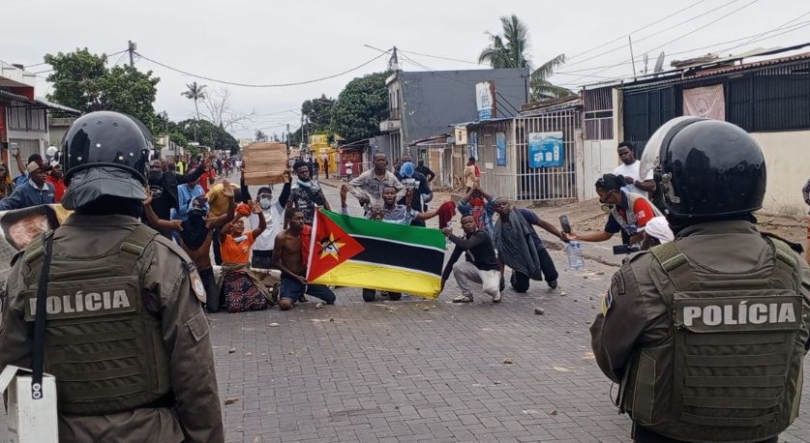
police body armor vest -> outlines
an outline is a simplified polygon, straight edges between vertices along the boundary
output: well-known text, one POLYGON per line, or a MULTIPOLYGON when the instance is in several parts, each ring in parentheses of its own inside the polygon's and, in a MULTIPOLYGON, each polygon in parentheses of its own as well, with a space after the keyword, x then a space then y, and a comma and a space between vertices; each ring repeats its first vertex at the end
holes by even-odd
MULTIPOLYGON (((59 413, 78 415, 99 415, 120 412, 154 404, 170 395, 169 356, 164 344, 159 319, 145 311, 141 292, 142 254, 158 234, 144 225, 140 224, 110 255, 83 259, 60 257, 57 243, 54 247, 47 293, 47 317, 45 347, 45 371, 56 376, 59 413)), ((43 239, 39 238, 27 249, 24 257, 28 266, 26 281, 30 290, 22 294, 27 298, 25 320, 33 323, 36 314, 37 280, 43 261, 43 239)))
POLYGON ((656 287, 667 305, 672 323, 666 340, 641 347, 634 355, 620 387, 619 406, 644 428, 669 438, 691 442, 755 442, 774 437, 787 428, 798 415, 802 386, 802 364, 807 338, 807 305, 800 294, 802 265, 785 243, 765 237, 773 249, 773 266, 743 275, 724 275, 693 267, 673 242, 651 249, 656 261, 651 266, 656 287))

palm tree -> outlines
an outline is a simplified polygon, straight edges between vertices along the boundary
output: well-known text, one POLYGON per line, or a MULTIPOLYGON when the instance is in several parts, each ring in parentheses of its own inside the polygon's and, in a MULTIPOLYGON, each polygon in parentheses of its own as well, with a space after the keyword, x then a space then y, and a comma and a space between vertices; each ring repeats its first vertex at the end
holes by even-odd
MULTIPOLYGON (((532 68, 531 60, 527 54, 530 48, 530 36, 527 26, 514 14, 510 17, 504 16, 500 18, 503 30, 501 34, 488 33, 491 42, 489 46, 482 51, 479 57, 479 63, 486 63, 496 69, 511 68, 532 68)), ((565 63, 565 55, 561 54, 532 71, 530 76, 531 100, 535 101, 568 96, 574 93, 565 88, 554 85, 547 79, 553 75, 554 69, 565 63)))
POLYGON ((563 87, 554 85, 547 80, 553 73, 554 69, 565 63, 565 55, 561 54, 548 61, 531 73, 530 81, 531 93, 531 101, 538 101, 569 96, 574 93, 570 90, 563 87))
POLYGON ((195 106, 196 118, 197 122, 194 128, 194 137, 196 143, 197 141, 197 126, 199 126, 200 116, 199 117, 198 101, 206 99, 206 85, 198 85, 196 81, 191 84, 187 84, 187 90, 180 94, 185 97, 194 101, 195 106))
POLYGON ((491 65, 494 69, 531 67, 531 62, 527 54, 530 47, 529 41, 530 37, 527 26, 514 14, 510 17, 504 16, 500 18, 503 30, 503 34, 499 35, 488 33, 491 43, 488 47, 483 50, 479 56, 479 63, 486 63, 491 65))

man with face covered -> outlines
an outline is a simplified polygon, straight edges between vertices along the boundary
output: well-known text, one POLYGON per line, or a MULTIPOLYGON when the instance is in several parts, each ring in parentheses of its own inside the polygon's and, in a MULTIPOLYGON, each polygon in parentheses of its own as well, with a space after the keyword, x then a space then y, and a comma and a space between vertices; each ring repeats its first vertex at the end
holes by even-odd
MULTIPOLYGON (((257 237, 252 249, 251 267, 259 269, 271 269, 275 267, 272 259, 275 236, 283 229, 285 208, 291 193, 291 171, 287 170, 284 174, 286 181, 278 198, 274 200, 271 187, 265 186, 259 188, 257 196, 258 204, 262 210, 262 214, 252 214, 249 218, 250 226, 258 226, 260 216, 264 218, 268 228, 257 237)), ((247 200, 252 200, 248 187, 244 181, 244 164, 241 170, 242 174, 240 185, 243 198, 247 200)))
POLYGON ((332 210, 321 188, 315 183, 311 181, 309 166, 302 160, 297 160, 293 166, 293 170, 297 176, 297 180, 292 189, 286 209, 296 208, 301 210, 304 214, 305 223, 311 226, 313 222, 316 208, 316 206, 323 206, 328 210, 332 210))
POLYGON ((41 161, 33 161, 27 166, 28 180, 16 188, 10 196, 0 201, 0 210, 6 210, 19 209, 38 205, 54 203, 54 189, 52 185, 46 182, 46 178, 49 167, 45 163, 41 161))
POLYGON ((143 202, 145 215, 150 225, 164 232, 179 232, 180 245, 192 260, 197 269, 204 286, 207 298, 206 305, 208 312, 217 312, 220 307, 220 292, 216 282, 211 261, 210 253, 214 230, 223 226, 233 220, 236 203, 231 193, 228 213, 207 219, 208 207, 204 197, 200 196, 192 200, 185 220, 171 220, 161 219, 152 208, 152 195, 150 194, 143 202))

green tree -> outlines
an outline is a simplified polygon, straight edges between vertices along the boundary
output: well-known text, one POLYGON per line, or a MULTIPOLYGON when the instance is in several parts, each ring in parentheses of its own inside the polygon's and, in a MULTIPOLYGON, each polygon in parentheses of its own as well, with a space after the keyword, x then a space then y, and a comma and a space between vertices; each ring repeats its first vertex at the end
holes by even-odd
POLYGON ((155 117, 153 105, 157 91, 156 87, 160 79, 152 76, 152 71, 142 72, 133 67, 128 66, 114 66, 98 81, 99 87, 102 92, 100 99, 103 109, 113 110, 131 115, 138 119, 148 127, 153 128, 155 117))
POLYGON ((48 95, 48 100, 86 112, 101 110, 110 110, 127 113, 139 119, 148 127, 153 128, 154 114, 153 104, 156 94, 156 86, 160 79, 152 76, 151 70, 144 73, 130 66, 106 68, 107 56, 93 54, 86 48, 70 53, 47 54, 44 59, 54 70, 46 79, 53 84, 53 92, 48 95))
POLYGON ((303 102, 301 111, 304 116, 306 116, 308 123, 312 126, 307 128, 307 133, 328 131, 331 121, 331 112, 332 108, 335 104, 335 100, 331 98, 327 98, 323 93, 320 98, 317 98, 303 102))
POLYGON ((331 124, 332 132, 340 135, 348 142, 353 142, 362 139, 372 137, 379 134, 379 123, 388 108, 388 89, 384 82, 389 73, 381 72, 356 78, 349 82, 339 96, 331 111, 331 124))
MULTIPOLYGON (((513 68, 532 68, 532 63, 528 54, 531 46, 529 28, 514 14, 509 17, 505 16, 501 17, 502 33, 498 34, 488 33, 490 38, 490 45, 482 51, 479 57, 479 63, 486 63, 496 69, 513 68)), ((535 101, 568 96, 574 93, 566 88, 553 85, 548 79, 553 75, 554 69, 565 63, 565 54, 560 54, 532 71, 530 78, 531 100, 535 101)))
MULTIPOLYGON (((201 120, 197 131, 199 139, 198 141, 200 145, 209 147, 219 150, 238 150, 238 141, 229 133, 225 130, 205 120, 201 120)), ((186 139, 190 139, 193 135, 198 123, 196 120, 185 120, 177 123, 177 129, 186 139)))
POLYGON ((256 130, 255 135, 255 141, 258 142, 264 142, 268 141, 268 136, 261 130, 256 130))
POLYGON ((204 100, 206 97, 206 85, 198 85, 196 81, 191 84, 187 84, 187 90, 181 93, 182 96, 194 101, 197 124, 194 127, 194 140, 198 142, 197 133, 197 127, 199 126, 200 118, 198 103, 200 100, 204 100))
POLYGON ((531 67, 531 62, 527 53, 530 48, 530 35, 527 26, 514 14, 510 17, 504 16, 500 18, 503 30, 502 34, 496 34, 488 33, 490 38, 490 45, 482 51, 479 57, 479 63, 485 63, 497 69, 531 67))
POLYGON ((573 94, 572 90, 559 86, 554 85, 547 79, 552 75, 555 68, 565 64, 565 55, 561 54, 556 57, 548 61, 531 73, 530 81, 531 95, 531 101, 537 101, 569 96, 573 94))

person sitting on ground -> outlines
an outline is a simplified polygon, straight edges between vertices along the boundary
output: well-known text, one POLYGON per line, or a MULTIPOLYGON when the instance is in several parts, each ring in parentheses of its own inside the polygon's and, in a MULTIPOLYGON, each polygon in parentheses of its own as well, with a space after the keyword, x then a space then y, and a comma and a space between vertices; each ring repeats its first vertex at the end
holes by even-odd
POLYGON ((223 260, 222 271, 222 292, 226 309, 231 313, 266 309, 272 302, 272 296, 266 287, 256 275, 250 271, 250 251, 256 240, 267 228, 265 217, 258 217, 258 226, 245 234, 245 218, 251 214, 262 215, 261 206, 251 200, 237 208, 235 219, 221 228, 221 252, 223 260))
POLYGON ((453 273, 462 294, 453 299, 453 303, 467 303, 472 302, 474 298, 469 282, 481 283, 483 287, 483 292, 492 298, 493 303, 500 303, 501 299, 500 285, 501 275, 498 262, 492 241, 487 231, 478 227, 472 215, 466 215, 461 217, 461 225, 464 232, 464 238, 460 238, 454 235, 450 226, 441 230, 456 246, 442 274, 441 290, 443 290, 451 272, 453 273), (466 261, 458 261, 463 253, 466 261))
POLYGON ((495 211, 500 217, 495 224, 493 241, 498 252, 500 271, 503 276, 504 264, 513 269, 510 282, 514 290, 519 293, 526 293, 530 285, 530 280, 542 281, 544 277, 550 289, 555 289, 559 286, 557 280, 559 275, 552 259, 533 227, 538 226, 555 236, 562 239, 563 235, 554 225, 540 218, 537 214, 527 209, 514 209, 506 198, 498 198, 493 202, 495 211))
POLYGON ((392 172, 386 170, 388 163, 387 157, 384 153, 378 152, 373 156, 373 168, 364 172, 348 183, 349 191, 356 197, 367 212, 368 206, 373 203, 383 204, 383 191, 385 187, 394 187, 397 191, 397 198, 399 199, 405 195, 405 187, 392 172))
MULTIPOLYGON (((209 216, 217 217, 225 213, 228 209, 231 194, 237 204, 243 202, 241 189, 233 184, 227 179, 223 179, 221 183, 214 184, 206 195, 210 210, 209 216)), ((221 244, 220 228, 215 228, 213 235, 213 248, 215 263, 217 266, 222 265, 223 262, 220 248, 221 244)))
POLYGON ((495 213, 493 203, 494 199, 491 195, 481 188, 479 184, 475 183, 467 193, 461 198, 457 204, 457 209, 462 216, 470 215, 475 219, 477 228, 486 231, 492 238, 494 227, 493 217, 495 213))
POLYGON ((291 309, 294 305, 305 293, 322 300, 329 305, 335 304, 336 295, 326 285, 311 284, 306 281, 307 268, 305 262, 304 246, 303 242, 308 241, 312 234, 311 227, 305 224, 304 214, 300 209, 294 208, 286 212, 286 223, 289 227, 280 233, 276 238, 273 250, 274 254, 274 260, 276 267, 282 271, 279 299, 279 308, 284 311, 291 309))
MULTIPOLYGON (((424 221, 439 215, 439 209, 426 212, 418 212, 412 209, 409 205, 413 196, 413 190, 408 190, 406 194, 406 204, 397 204, 396 199, 397 193, 396 187, 390 186, 383 189, 383 204, 374 203, 369 206, 366 217, 372 220, 407 226, 412 224, 414 220, 424 221)), ((347 204, 346 200, 349 192, 348 186, 344 185, 340 189, 341 207, 341 211, 343 215, 349 215, 347 204)), ((376 290, 363 287, 363 297, 364 301, 369 302, 374 301, 376 297, 376 290)), ((399 300, 403 294, 396 292, 381 291, 381 295, 388 295, 389 299, 393 301, 399 300)))
POLYGON ((179 236, 179 243, 182 248, 191 259, 201 278, 206 294, 206 301, 205 305, 208 312, 217 312, 221 306, 220 291, 215 278, 210 253, 214 230, 223 226, 233 220, 236 204, 232 192, 229 198, 228 212, 219 216, 208 217, 208 205, 203 196, 198 197, 191 201, 186 220, 166 220, 159 218, 152 208, 152 194, 151 191, 143 202, 144 213, 150 225, 164 232, 177 232, 179 236))
POLYGON ((20 209, 33 206, 45 204, 53 204, 55 201, 55 192, 53 186, 46 181, 47 171, 51 168, 41 160, 39 161, 33 161, 27 166, 28 180, 17 186, 10 196, 0 200, 0 210, 5 210, 20 209))
POLYGON ((308 165, 302 160, 297 160, 293 166, 293 171, 297 177, 296 183, 293 185, 289 199, 286 205, 286 209, 296 208, 301 210, 304 214, 306 224, 311 226, 315 216, 316 206, 322 206, 331 211, 329 203, 319 185, 311 180, 310 170, 308 165))
POLYGON ((610 214, 607 223, 602 231, 588 234, 578 235, 573 232, 565 235, 565 240, 575 240, 583 242, 601 242, 609 240, 617 233, 624 232, 623 243, 627 245, 633 245, 640 244, 643 239, 643 232, 646 224, 655 217, 663 215, 646 196, 628 192, 625 186, 625 180, 623 176, 611 174, 606 174, 597 180, 595 186, 604 210, 610 214))
POLYGON ((674 241, 674 234, 665 216, 660 216, 654 218, 647 223, 644 232, 644 239, 642 242, 641 250, 647 250, 658 245, 668 243, 674 241))

